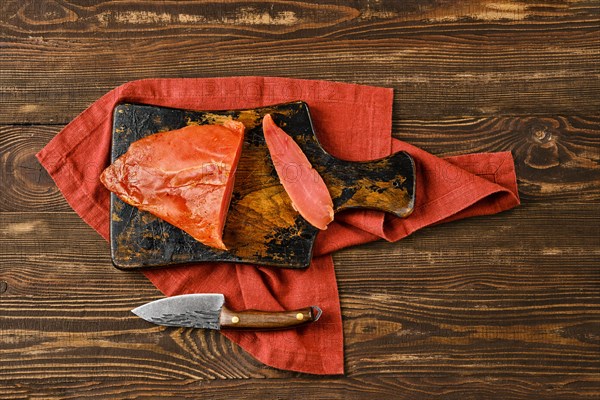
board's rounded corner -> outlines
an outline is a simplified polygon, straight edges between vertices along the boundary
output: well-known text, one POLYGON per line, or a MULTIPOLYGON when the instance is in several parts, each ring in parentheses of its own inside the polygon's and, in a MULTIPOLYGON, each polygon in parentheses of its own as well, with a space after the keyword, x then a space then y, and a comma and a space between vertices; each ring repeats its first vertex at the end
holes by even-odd
POLYGON ((128 102, 118 102, 113 108, 113 114, 117 114, 124 113, 132 104, 128 102))
POLYGON ((308 111, 310 107, 309 106, 307 102, 303 100, 298 100, 296 102, 292 102, 295 103, 299 104, 302 107, 307 109, 308 111))
POLYGON ((137 267, 119 262, 118 260, 113 257, 111 257, 111 262, 114 268, 115 268, 122 271, 130 272, 138 269, 137 267))

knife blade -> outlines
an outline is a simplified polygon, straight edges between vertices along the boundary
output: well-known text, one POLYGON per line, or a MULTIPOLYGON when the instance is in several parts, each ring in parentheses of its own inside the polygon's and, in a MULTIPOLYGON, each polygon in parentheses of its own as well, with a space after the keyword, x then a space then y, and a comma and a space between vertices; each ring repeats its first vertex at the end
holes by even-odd
POLYGON ((177 327, 187 327, 219 330, 223 328, 231 329, 270 330, 295 328, 319 320, 323 310, 316 306, 312 306, 297 310, 283 311, 263 311, 255 310, 233 311, 226 307, 224 295, 220 294, 186 294, 159 299, 148 303, 131 310, 134 314, 147 321, 159 325, 177 327))

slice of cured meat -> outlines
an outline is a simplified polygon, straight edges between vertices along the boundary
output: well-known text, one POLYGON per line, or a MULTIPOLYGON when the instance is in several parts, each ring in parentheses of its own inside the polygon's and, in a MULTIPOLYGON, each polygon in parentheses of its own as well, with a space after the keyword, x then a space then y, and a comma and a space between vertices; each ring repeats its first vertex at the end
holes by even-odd
POLYGON ((171 131, 154 134, 132 143, 127 152, 117 159, 114 163, 104 170, 100 178, 103 184, 125 202, 142 210, 147 211, 190 234, 193 238, 209 246, 221 249, 227 249, 222 240, 222 235, 234 185, 234 176, 242 148, 244 133, 244 125, 240 122, 230 120, 221 125, 194 125, 171 131))
POLYGON ((269 113, 263 119, 263 133, 273 162, 280 181, 291 200, 294 208, 299 212, 301 216, 314 226, 322 230, 326 229, 328 224, 333 220, 334 215, 332 199, 322 178, 313 167, 299 146, 289 135, 276 125, 269 113))

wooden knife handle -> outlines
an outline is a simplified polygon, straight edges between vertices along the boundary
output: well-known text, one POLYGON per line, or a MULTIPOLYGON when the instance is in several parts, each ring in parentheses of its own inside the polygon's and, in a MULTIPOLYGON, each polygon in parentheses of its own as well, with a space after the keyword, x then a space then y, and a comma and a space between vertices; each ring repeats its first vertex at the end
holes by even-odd
POLYGON ((321 166, 315 166, 323 178, 331 193, 335 212, 349 208, 362 208, 373 209, 388 212, 399 217, 406 217, 413 211, 415 200, 415 166, 412 158, 407 152, 399 152, 377 160, 361 162, 346 161, 331 157, 325 161, 321 161, 321 166))
POLYGON ((237 329, 260 330, 271 330, 295 328, 317 320, 320 316, 322 312, 320 308, 314 306, 292 311, 271 312, 254 310, 238 311, 233 311, 223 306, 221 311, 220 320, 221 329, 237 329))

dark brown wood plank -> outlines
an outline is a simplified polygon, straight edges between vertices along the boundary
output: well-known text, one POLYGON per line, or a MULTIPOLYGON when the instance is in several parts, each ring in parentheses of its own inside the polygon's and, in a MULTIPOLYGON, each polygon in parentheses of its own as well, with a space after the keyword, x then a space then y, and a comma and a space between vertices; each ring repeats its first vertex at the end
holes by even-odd
POLYGON ((124 398, 134 398, 138 397, 196 399, 200 396, 204 399, 234 398, 243 400, 266 399, 290 399, 297 398, 325 400, 350 399, 386 399, 403 400, 426 399, 460 400, 465 398, 499 400, 541 399, 562 400, 588 399, 597 397, 597 380, 588 381, 586 376, 573 375, 569 376, 547 375, 533 382, 528 376, 494 379, 471 377, 458 379, 452 375, 440 373, 424 377, 416 377, 412 375, 383 375, 374 382, 361 377, 341 379, 333 378, 291 378, 284 381, 276 379, 260 379, 200 381, 189 379, 162 381, 150 381, 142 379, 115 379, 100 381, 92 377, 85 381, 71 381, 66 383, 60 380, 47 378, 42 381, 27 381, 17 386, 0 385, 4 399, 36 398, 42 392, 47 398, 73 399, 124 398))
POLYGON ((315 36, 363 33, 375 25, 393 25, 396 29, 413 24, 420 26, 428 24, 469 22, 473 25, 480 23, 529 23, 531 30, 540 29, 539 24, 593 22, 600 14, 595 2, 587 0, 523 2, 498 1, 493 3, 479 0, 460 0, 449 3, 440 0, 399 2, 391 0, 386 0, 375 2, 355 0, 351 1, 327 0, 314 4, 310 2, 260 1, 232 1, 228 2, 210 1, 161 2, 143 1, 104 1, 68 0, 60 2, 24 3, 17 0, 7 0, 2 4, 1 32, 19 37, 25 37, 33 33, 45 34, 52 37, 86 38, 99 36, 121 38, 126 34, 130 37, 162 37, 179 34, 213 36, 217 41, 226 34, 238 35, 242 38, 268 36, 288 38, 299 34, 315 36))
POLYGON ((72 210, 63 197, 52 179, 35 157, 36 153, 42 149, 60 130, 61 126, 41 126, 14 125, 12 126, 0 126, 0 177, 2 184, 2 189, 0 193, 0 211, 42 211, 46 210, 61 211, 68 211, 72 210))
POLYGON ((395 105, 397 118, 502 114, 594 114, 600 106, 598 68, 600 57, 597 44, 600 19, 597 8, 587 1, 529 4, 505 2, 462 1, 452 7, 446 2, 356 2, 347 7, 342 1, 319 7, 306 3, 229 3, 187 4, 143 2, 107 2, 92 6, 73 2, 53 3, 38 7, 14 1, 6 4, 0 22, 0 41, 3 51, 0 57, 0 123, 65 123, 106 92, 124 82, 147 77, 194 77, 236 75, 272 75, 335 80, 392 87, 397 91, 395 105))
POLYGON ((523 116, 456 118, 447 118, 439 120, 394 120, 393 130, 396 137, 436 154, 447 156, 469 153, 510 150, 515 158, 515 164, 520 193, 524 199, 564 199, 570 201, 582 201, 597 200, 600 191, 600 115, 596 113, 588 117, 559 115, 555 116, 523 116))
MULTIPOLYGON (((600 232, 600 203, 570 205, 566 204, 541 203, 525 205, 497 215, 469 219, 424 229, 396 243, 381 241, 338 252, 334 255, 339 277, 349 292, 378 291, 379 286, 388 284, 398 290, 413 292, 429 287, 433 290, 503 290, 509 288, 523 290, 556 287, 586 288, 591 291, 598 285, 597 260, 600 254, 597 242, 600 232), (556 225, 561 226, 561 235, 540 236, 539 232, 550 232, 556 225)), ((138 274, 116 270, 110 264, 108 244, 72 212, 56 213, 1 213, 0 240, 3 264, 2 275, 12 293, 26 294, 30 286, 23 284, 31 280, 44 282, 44 294, 60 297, 67 294, 84 293, 111 295, 105 288, 122 285, 133 279, 133 286, 145 281, 138 274), (99 288, 68 286, 71 281, 80 281, 86 277, 93 279, 99 288), (39 275, 36 271, 42 267, 49 275, 39 275), (66 286, 50 285, 55 280, 63 282, 66 286)))
MULTIPOLYGON (((395 88, 396 92, 394 105, 399 118, 423 118, 439 116, 577 113, 592 114, 599 106, 596 94, 599 88, 596 69, 599 60, 590 49, 590 40, 577 44, 568 43, 548 45, 533 43, 520 46, 516 44, 505 50, 497 50, 483 37, 480 42, 460 46, 453 43, 426 48, 398 39, 382 39, 381 47, 372 41, 340 41, 332 39, 300 40, 292 46, 285 42, 229 43, 192 47, 176 39, 163 46, 163 42, 133 47, 110 42, 98 44, 91 49, 74 49, 59 53, 45 48, 41 54, 52 53, 50 61, 36 51, 16 51, 9 61, 0 63, 4 71, 16 71, 3 79, 5 87, 0 103, 3 107, 0 123, 66 123, 108 91, 128 81, 145 78, 178 77, 204 77, 230 75, 269 75, 342 81, 395 88), (42 72, 46 64, 54 73, 50 79, 42 72), (98 54, 108 53, 114 49, 115 54, 98 59, 98 54), (53 102, 39 101, 47 95, 53 102), (574 78, 580 84, 573 87, 574 78), (540 71, 532 76, 531 70, 540 71)), ((435 38, 422 36, 417 42, 431 42, 435 38)))

